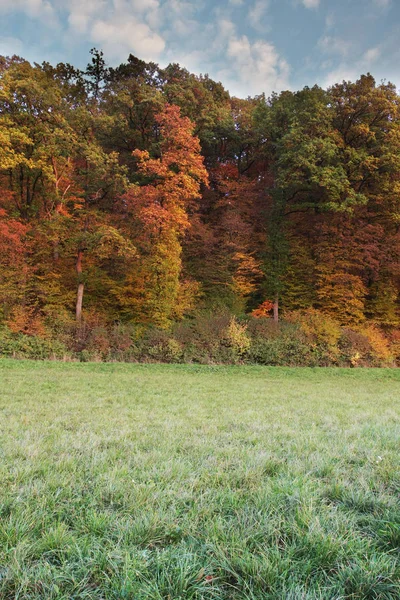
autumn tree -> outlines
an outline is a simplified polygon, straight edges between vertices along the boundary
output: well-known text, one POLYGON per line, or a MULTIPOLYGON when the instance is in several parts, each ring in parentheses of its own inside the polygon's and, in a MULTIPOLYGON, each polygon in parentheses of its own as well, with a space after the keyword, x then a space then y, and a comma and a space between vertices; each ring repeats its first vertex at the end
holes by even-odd
POLYGON ((151 321, 161 326, 166 326, 175 318, 179 318, 185 311, 185 306, 190 300, 185 295, 185 290, 190 284, 181 280, 182 262, 181 256, 182 250, 181 241, 190 224, 188 212, 200 194, 200 186, 207 183, 207 175, 200 152, 199 140, 193 136, 193 125, 187 117, 181 117, 179 107, 167 104, 165 108, 156 118, 160 131, 159 157, 151 157, 149 152, 137 150, 134 155, 138 163, 138 168, 144 179, 142 185, 133 186, 126 196, 127 210, 139 219, 142 229, 143 249, 147 255, 143 259, 146 276, 143 304, 143 310, 151 321))
POLYGON ((124 320, 167 327, 194 309, 223 306, 234 312, 279 318, 286 312, 316 310, 344 326, 358 326, 366 321, 392 332, 400 323, 400 101, 396 88, 390 83, 377 84, 371 75, 364 75, 354 82, 343 82, 324 90, 317 86, 294 92, 244 99, 232 98, 222 85, 206 75, 196 76, 175 63, 164 68, 131 55, 120 66, 109 68, 101 51, 93 49, 88 67, 83 71, 67 63, 34 65, 18 57, 0 57, 0 319, 15 331, 45 335, 60 321, 82 334, 86 319, 106 325, 124 320))
POLYGON ((27 255, 27 243, 26 238, 27 226, 15 219, 10 218, 4 209, 0 209, 0 319, 5 320, 9 319, 16 307, 24 305, 24 293, 26 289, 26 284, 29 269, 26 261, 27 255))

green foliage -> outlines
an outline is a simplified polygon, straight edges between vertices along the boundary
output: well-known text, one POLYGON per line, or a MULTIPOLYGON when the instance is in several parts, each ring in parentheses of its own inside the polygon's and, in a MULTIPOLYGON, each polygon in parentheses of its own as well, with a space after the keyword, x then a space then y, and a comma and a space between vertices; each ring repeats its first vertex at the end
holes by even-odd
POLYGON ((292 238, 290 242, 290 247, 288 261, 285 275, 284 284, 283 304, 286 311, 303 310, 315 305, 316 300, 315 285, 315 261, 311 254, 311 249, 304 239, 292 238))
POLYGON ((339 351, 338 348, 338 343, 341 336, 341 331, 339 323, 332 318, 314 309, 308 309, 303 311, 297 311, 292 313, 286 314, 286 318, 289 322, 297 324, 300 328, 306 342, 311 348, 315 356, 316 364, 322 365, 325 363, 326 365, 335 364, 337 360, 339 351))
POLYGON ((140 360, 147 362, 155 362, 178 363, 182 361, 183 353, 183 349, 180 343, 164 330, 159 330, 151 328, 139 342, 139 353, 140 360))
POLYGON ((296 337, 281 336, 275 339, 257 339, 252 345, 249 354, 250 361, 254 364, 258 364, 276 366, 288 366, 293 367, 314 365, 315 364, 312 360, 309 347, 296 337))
POLYGON ((38 360, 50 359, 55 360, 69 360, 72 354, 62 342, 58 340, 44 338, 36 336, 17 334, 12 334, 8 329, 0 328, 0 357, 33 359, 38 360))
POLYGON ((33 328, 30 334, 12 333, 6 328, 2 328, 0 351, 0 356, 20 358, 50 358, 60 360, 77 360, 88 362, 194 363, 205 364, 256 364, 278 366, 314 366, 381 367, 399 364, 399 343, 394 333, 389 337, 376 327, 365 325, 354 328, 342 327, 333 319, 314 309, 290 313, 277 324, 270 318, 235 317, 226 310, 200 312, 194 318, 184 320, 169 330, 125 324, 119 324, 109 327, 102 326, 97 316, 93 314, 91 322, 85 321, 77 328, 68 321, 53 324, 53 328, 37 334, 33 328))
POLYGON ((304 366, 313 365, 311 349, 303 340, 298 327, 287 324, 281 324, 277 330, 273 332, 272 336, 258 334, 253 335, 252 342, 249 352, 249 360, 251 363, 276 366, 304 366))
MULTIPOLYGON (((205 311, 200 313, 190 321, 184 321, 174 328, 174 335, 179 342, 184 346, 184 362, 197 362, 201 364, 228 363, 234 363, 238 358, 238 354, 231 339, 229 339, 229 330, 232 320, 232 315, 226 310, 221 309, 211 312, 205 311)), ((240 333, 240 338, 244 335, 240 333)))
MULTIPOLYGON (((177 323, 215 306, 239 316, 250 312, 267 300, 274 302, 274 314, 315 309, 355 332, 361 324, 378 326, 392 336, 400 324, 399 283, 400 223, 400 102, 396 88, 391 83, 378 83, 368 74, 325 90, 316 86, 298 91, 244 99, 232 98, 222 85, 205 76, 196 76, 175 63, 163 68, 130 55, 125 63, 109 69, 102 52, 92 48, 89 64, 84 72, 67 64, 31 64, 25 59, 0 57, 0 324, 8 324, 12 331, 57 338, 86 360, 108 360, 115 356, 132 360, 179 359, 180 350, 161 347, 152 354, 133 345, 129 350, 114 349, 109 336, 115 322, 170 330, 177 323), (84 321, 99 332, 88 341, 84 321)), ((195 324, 190 345, 182 344, 183 360, 237 362, 249 360, 252 341, 240 322, 204 336, 195 324)), ((339 360, 337 345, 309 339, 302 323, 298 351, 302 361, 329 364, 339 360), (312 359, 303 352, 302 344, 311 346, 312 359)), ((296 350, 283 340, 266 343, 263 360, 293 363, 296 350)))
POLYGON ((399 293, 396 287, 392 282, 385 279, 374 283, 369 290, 370 296, 366 306, 366 313, 374 322, 382 326, 397 327, 400 325, 400 318, 398 302, 399 293))

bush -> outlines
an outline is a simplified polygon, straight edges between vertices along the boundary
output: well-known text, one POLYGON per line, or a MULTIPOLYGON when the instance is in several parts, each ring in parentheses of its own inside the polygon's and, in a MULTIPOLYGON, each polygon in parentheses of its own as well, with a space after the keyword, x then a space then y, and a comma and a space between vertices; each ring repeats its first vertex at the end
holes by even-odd
POLYGON ((93 361, 101 360, 105 360, 110 352, 111 346, 108 329, 104 327, 94 327, 90 332, 88 336, 86 348, 82 352, 88 353, 88 356, 93 355, 93 361))
POLYGON ((251 339, 247 333, 247 324, 240 324, 235 317, 232 317, 228 326, 224 332, 221 341, 222 345, 225 345, 231 352, 232 362, 236 362, 244 358, 249 352, 251 345, 251 339))
POLYGON ((140 353, 137 345, 143 334, 143 328, 134 325, 116 324, 111 329, 109 333, 109 348, 106 360, 110 362, 138 362, 140 353))
POLYGON ((391 354, 388 342, 381 332, 370 326, 364 326, 357 330, 353 330, 346 328, 342 329, 342 334, 338 344, 342 366, 363 367, 371 367, 393 366, 394 360, 391 354))
POLYGON ((178 363, 182 361, 183 351, 181 344, 168 333, 164 330, 153 329, 149 329, 139 343, 138 352, 140 360, 147 362, 155 362, 178 363))
POLYGON ((282 324, 279 329, 274 329, 274 335, 270 337, 265 337, 258 335, 253 338, 249 354, 249 359, 252 363, 275 366, 314 366, 313 356, 310 347, 306 345, 302 339, 299 328, 282 324))
POLYGON ((233 316, 227 310, 219 310, 216 313, 206 312, 199 313, 195 318, 189 321, 183 322, 175 327, 173 331, 174 337, 183 347, 183 358, 184 362, 193 362, 203 364, 228 364, 231 362, 235 362, 230 342, 227 338, 229 327, 233 316))
POLYGON ((265 317, 266 318, 250 318, 248 324, 248 332, 252 339, 264 338, 269 339, 276 338, 280 336, 282 332, 282 326, 284 326, 283 322, 277 323, 273 319, 265 317))
POLYGON ((215 312, 203 312, 174 326, 171 331, 131 324, 125 325, 117 324, 111 327, 102 326, 98 317, 73 327, 66 320, 53 330, 53 338, 47 331, 47 337, 12 332, 7 326, 0 330, 0 356, 7 357, 39 359, 77 359, 83 362, 149 362, 217 364, 238 364, 245 363, 281 366, 332 366, 336 365, 357 367, 382 366, 395 366, 395 360, 400 361, 400 333, 394 330, 388 337, 375 326, 364 324, 355 328, 341 328, 335 320, 316 310, 311 309, 290 313, 278 324, 268 317, 255 318, 251 316, 239 319, 226 310, 221 309, 215 312))
POLYGON ((397 366, 400 366, 400 330, 396 329, 390 334, 389 338, 390 350, 393 357, 397 364, 397 366))
POLYGON ((48 339, 35 336, 20 334, 15 334, 7 329, 0 329, 0 357, 18 358, 44 360, 44 359, 57 360, 62 360, 71 359, 71 354, 65 346, 57 340, 48 339))
POLYGON ((389 342, 383 334, 382 332, 372 325, 364 325, 359 328, 359 330, 368 340, 370 347, 370 352, 369 357, 371 364, 375 363, 379 366, 391 366, 394 360, 390 347, 389 342))
POLYGON ((339 323, 329 316, 315 309, 309 309, 288 313, 285 317, 287 321, 298 325, 303 335, 303 339, 313 352, 315 357, 316 364, 323 366, 328 366, 333 364, 337 364, 339 353, 338 342, 341 336, 341 329, 339 323))

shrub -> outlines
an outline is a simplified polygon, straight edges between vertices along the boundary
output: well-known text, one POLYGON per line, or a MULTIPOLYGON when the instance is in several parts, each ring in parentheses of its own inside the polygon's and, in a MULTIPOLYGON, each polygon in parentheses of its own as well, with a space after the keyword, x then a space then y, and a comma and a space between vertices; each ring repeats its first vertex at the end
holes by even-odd
POLYGON ((249 354, 249 358, 252 363, 274 366, 313 366, 312 356, 309 349, 301 340, 294 338, 281 337, 274 339, 258 339, 253 342, 249 354))
POLYGON ((166 330, 149 329, 139 344, 139 356, 140 360, 155 362, 177 363, 182 361, 183 351, 181 344, 175 339, 166 330))
POLYGON ((249 353, 249 359, 252 363, 276 366, 314 366, 314 360, 310 347, 304 341, 299 327, 292 324, 280 323, 279 325, 275 324, 271 327, 266 327, 262 330, 252 327, 253 333, 252 341, 249 353))
POLYGON ((182 348, 178 341, 172 338, 170 338, 165 341, 166 342, 160 343, 150 347, 148 351, 148 356, 152 359, 158 362, 163 362, 174 363, 181 362, 183 354, 182 348))
POLYGON ((184 362, 196 362, 202 364, 213 364, 235 362, 229 343, 226 339, 226 334, 228 330, 233 316, 226 310, 219 310, 214 313, 208 312, 198 313, 194 319, 182 323, 174 328, 174 337, 183 347, 183 358, 184 362))
POLYGON ((59 307, 46 307, 45 311, 44 322, 48 336, 61 342, 68 348, 73 351, 76 333, 76 322, 73 316, 66 310, 59 307))
POLYGON ((83 349, 78 353, 78 357, 81 362, 101 362, 103 361, 103 357, 101 353, 95 350, 83 349))
POLYGON ((263 338, 276 338, 280 336, 282 331, 282 325, 284 326, 283 322, 277 323, 272 319, 267 317, 263 318, 257 317, 259 318, 250 318, 248 322, 248 332, 252 339, 263 338))
POLYGON ((139 358, 139 351, 136 343, 143 337, 143 328, 139 328, 138 326, 128 324, 116 324, 109 330, 109 348, 106 360, 110 362, 138 362, 139 358))
POLYGON ((393 355, 392 355, 388 339, 375 326, 369 325, 364 325, 359 328, 360 333, 366 337, 370 346, 370 351, 368 357, 372 364, 389 365, 393 362, 393 355))
POLYGON ((33 359, 42 360, 44 359, 59 360, 71 359, 71 355, 67 348, 62 343, 57 340, 43 338, 36 336, 20 334, 15 334, 5 328, 0 330, 0 356, 3 357, 33 359))
POLYGON ((122 353, 128 351, 131 347, 134 342, 138 337, 135 327, 133 326, 117 324, 111 330, 109 336, 110 342, 111 352, 118 353, 122 353))
POLYGON ((251 346, 251 339, 247 333, 247 324, 240 324, 235 317, 232 317, 228 326, 224 333, 224 336, 221 341, 224 345, 231 350, 234 362, 244 357, 248 352, 251 346))
POLYGON ((105 327, 95 327, 89 333, 86 347, 84 351, 92 354, 95 361, 99 358, 104 360, 108 355, 111 349, 111 345, 109 337, 109 333, 105 327))
POLYGON ((390 349, 392 355, 396 361, 398 366, 400 366, 400 329, 395 329, 397 330, 392 331, 389 337, 390 349))
POLYGON ((290 313, 278 323, 267 317, 248 317, 240 319, 232 315, 229 311, 221 309, 215 312, 203 312, 174 326, 171 331, 131 324, 125 325, 119 324, 109 327, 103 326, 96 317, 77 326, 67 319, 58 321, 52 331, 46 330, 47 337, 12 332, 7 326, 0 330, 0 357, 43 359, 78 359, 82 361, 156 362, 173 363, 227 364, 247 363, 282 366, 328 366, 335 365, 359 367, 376 366, 395 366, 395 360, 400 361, 400 333, 394 330, 388 337, 375 326, 363 324, 355 328, 341 328, 335 320, 319 311, 311 309, 290 313))
POLYGON ((393 362, 388 340, 386 340, 382 333, 372 326, 364 326, 356 330, 344 328, 339 343, 339 347, 341 362, 343 366, 351 366, 355 367, 360 366, 366 367, 371 366, 390 366, 393 362))
POLYGON ((305 343, 309 345, 315 355, 316 362, 322 366, 326 366, 337 363, 339 352, 338 344, 341 334, 341 329, 338 322, 331 317, 313 308, 289 313, 284 317, 290 322, 298 325, 304 336, 305 343))

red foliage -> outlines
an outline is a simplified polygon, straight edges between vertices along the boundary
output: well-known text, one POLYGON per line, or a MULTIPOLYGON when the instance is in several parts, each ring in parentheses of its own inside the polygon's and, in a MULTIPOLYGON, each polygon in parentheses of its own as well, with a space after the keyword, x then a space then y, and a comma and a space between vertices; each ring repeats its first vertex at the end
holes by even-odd
POLYGON ((273 310, 274 304, 274 303, 269 300, 266 300, 257 308, 252 311, 251 315, 256 318, 258 318, 269 317, 272 310, 273 310))

